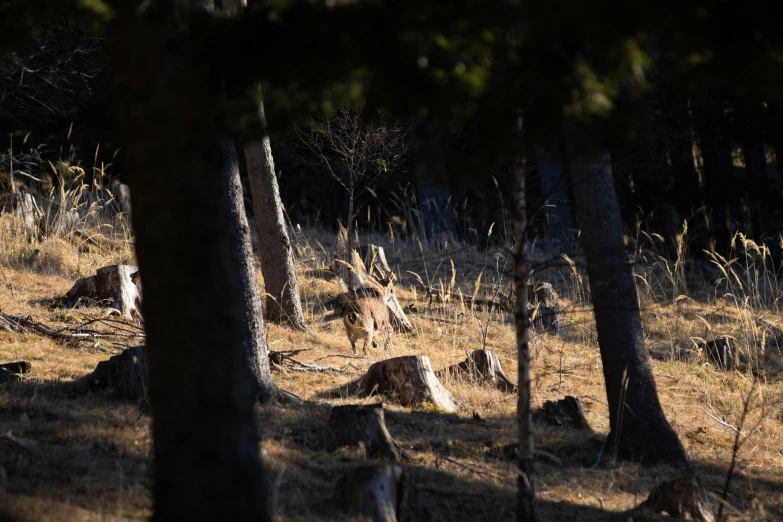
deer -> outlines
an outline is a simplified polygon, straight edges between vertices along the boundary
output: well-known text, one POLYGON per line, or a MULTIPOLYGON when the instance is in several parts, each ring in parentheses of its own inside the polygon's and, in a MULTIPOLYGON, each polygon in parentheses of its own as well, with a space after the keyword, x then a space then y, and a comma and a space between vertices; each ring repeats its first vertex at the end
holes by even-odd
POLYGON ((393 293, 392 276, 384 279, 375 278, 380 288, 380 296, 373 296, 357 297, 346 303, 343 315, 343 322, 354 353, 357 353, 356 340, 363 339, 363 354, 368 354, 368 344, 374 348, 378 347, 375 337, 378 332, 385 334, 384 349, 387 349, 390 344, 393 331, 390 314, 387 303, 393 293))

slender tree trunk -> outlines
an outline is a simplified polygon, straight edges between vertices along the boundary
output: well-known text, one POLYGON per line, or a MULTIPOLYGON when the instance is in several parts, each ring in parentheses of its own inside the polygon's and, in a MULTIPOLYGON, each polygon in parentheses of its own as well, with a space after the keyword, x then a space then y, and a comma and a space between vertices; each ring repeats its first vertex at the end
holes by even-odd
POLYGON ((425 122, 422 118, 418 117, 411 120, 409 125, 412 148, 412 157, 414 168, 421 225, 424 238, 433 237, 443 231, 448 232, 454 228, 450 218, 451 212, 445 209, 450 196, 447 166, 443 146, 443 137, 441 131, 425 130, 425 122))
POLYGON ((221 97, 219 79, 206 67, 209 42, 174 34, 163 11, 156 19, 141 19, 132 8, 120 9, 107 32, 118 129, 131 191, 137 258, 144 285, 143 307, 149 354, 153 422, 154 472, 154 521, 204 520, 271 521, 262 466, 260 461, 254 415, 255 392, 243 344, 244 323, 241 275, 236 267, 230 231, 231 218, 228 197, 215 197, 224 193, 217 119, 221 97))
POLYGON ((572 208, 572 202, 569 198, 567 172, 563 160, 560 147, 556 140, 548 148, 536 147, 536 163, 542 192, 546 200, 546 207, 545 211, 549 241, 549 251, 567 252, 572 244, 574 239, 572 231, 574 227, 572 208))
POLYGON ((514 251, 514 279, 516 306, 514 315, 515 321, 518 361, 518 401, 519 443, 519 462, 518 493, 519 497, 518 522, 535 522, 534 502, 535 498, 533 455, 534 443, 532 427, 532 413, 530 407, 530 377, 529 326, 527 292, 526 206, 525 173, 524 164, 521 160, 515 168, 517 186, 516 195, 516 212, 514 222, 514 233, 516 244, 514 251))
POLYGON ((349 175, 348 198, 349 198, 348 205, 348 211, 346 231, 347 233, 347 251, 343 254, 347 257, 344 259, 347 263, 351 261, 351 253, 353 242, 353 220, 355 196, 355 184, 353 178, 353 176, 349 175))
POLYGON ((268 347, 264 329, 263 312, 260 291, 257 279, 248 223, 244 206, 243 193, 239 172, 236 148, 231 140, 221 140, 221 176, 224 187, 224 192, 229 197, 231 245, 234 266, 240 275, 243 302, 242 325, 242 337, 247 362, 255 382, 258 401, 263 404, 268 403, 277 397, 278 391, 272 379, 268 357, 268 347))
MULTIPOLYGON (((265 287, 267 315, 271 320, 285 322, 295 329, 300 331, 308 329, 304 318, 287 227, 285 222, 269 137, 265 136, 261 141, 252 142, 245 145, 245 154, 255 222, 259 240, 261 264, 265 287)), ((258 111, 262 124, 266 126, 263 102, 258 111)))
POLYGON ((611 430, 607 446, 622 457, 648 462, 663 462, 679 465, 688 465, 685 450, 666 418, 660 404, 644 339, 639 304, 632 268, 625 250, 619 206, 615 192, 609 155, 603 154, 594 159, 585 159, 573 163, 572 174, 578 221, 581 229, 590 287, 592 296, 610 413, 611 430))
POLYGON ((705 199, 711 219, 711 227, 714 243, 714 249, 726 257, 730 249, 731 238, 735 229, 732 220, 741 218, 739 199, 742 195, 742 186, 737 182, 734 170, 723 101, 706 103, 703 107, 694 110, 694 121, 699 141, 699 146, 703 162, 703 176, 705 191, 705 199))

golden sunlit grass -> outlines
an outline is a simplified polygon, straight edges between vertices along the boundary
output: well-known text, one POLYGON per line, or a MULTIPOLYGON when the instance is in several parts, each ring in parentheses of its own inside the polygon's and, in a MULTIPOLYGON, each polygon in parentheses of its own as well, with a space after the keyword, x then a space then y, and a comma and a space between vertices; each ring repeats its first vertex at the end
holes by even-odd
MULTIPOLYGON (((516 381, 516 350, 512 318, 507 314, 467 308, 457 294, 493 297, 510 292, 511 254, 499 248, 484 252, 457 244, 444 254, 413 241, 373 236, 371 240, 384 246, 393 269, 403 277, 394 290, 402 305, 416 304, 411 335, 394 334, 390 350, 372 349, 367 358, 354 358, 340 318, 333 317, 329 300, 340 292, 335 280, 323 269, 334 246, 330 233, 294 230, 299 270, 299 284, 310 330, 301 334, 272 324, 266 327, 271 350, 311 349, 295 356, 302 362, 339 368, 346 373, 275 370, 278 385, 316 404, 265 407, 258 410, 261 450, 268 468, 276 520, 343 520, 330 503, 335 481, 362 456, 358 448, 327 452, 325 427, 330 404, 377 402, 379 398, 326 398, 328 392, 360 376, 375 360, 402 355, 427 355, 436 371, 464 360, 466 352, 485 347, 498 353, 507 376, 516 381), (419 279, 435 287, 449 287, 454 279, 451 302, 430 301, 413 286, 419 279)), ((757 253, 741 261, 715 260, 716 282, 688 298, 679 298, 674 262, 650 258, 636 264, 645 332, 661 403, 711 493, 720 495, 732 455, 736 427, 744 433, 726 510, 729 520, 780 520, 783 515, 783 369, 780 348, 783 322, 770 281, 762 282, 757 253), (721 373, 694 349, 698 340, 720 335, 736 337, 741 354, 739 371, 721 373), (750 396, 747 418, 739 428, 744 402, 750 396)), ((0 506, 29 521, 143 520, 151 514, 150 479, 151 452, 150 419, 134 404, 111 401, 99 394, 73 399, 49 384, 80 378, 119 349, 113 345, 64 344, 37 335, 0 332, 0 361, 29 360, 36 384, 0 385, 0 431, 26 447, 22 450, 0 439, 0 506)), ((442 381, 460 404, 457 416, 406 408, 384 399, 390 433, 415 460, 407 465, 423 520, 514 520, 516 478, 512 452, 503 447, 516 441, 516 396, 445 376, 442 381)), ((535 428, 537 455, 537 492, 543 520, 599 520, 639 504, 660 481, 683 476, 681 471, 623 463, 612 469, 592 467, 601 444, 600 437, 539 423, 535 428)), ((62 327, 100 310, 53 308, 53 299, 66 293, 75 278, 93 273, 98 266, 132 259, 126 242, 81 243, 72 237, 35 242, 13 232, 14 223, 4 215, 0 217, 3 251, 0 255, 0 310, 62 327)), ((561 297, 561 319, 568 339, 537 331, 531 335, 533 407, 569 394, 582 399, 591 427, 601 436, 609 430, 601 362, 589 304, 586 278, 578 264, 571 259, 536 276, 546 280, 556 273, 561 297)))

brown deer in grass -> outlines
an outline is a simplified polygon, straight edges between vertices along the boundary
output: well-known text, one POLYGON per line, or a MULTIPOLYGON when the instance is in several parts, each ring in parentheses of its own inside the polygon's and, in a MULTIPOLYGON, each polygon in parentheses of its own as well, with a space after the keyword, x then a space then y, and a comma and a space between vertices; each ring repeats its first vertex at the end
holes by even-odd
POLYGON ((363 351, 366 355, 368 344, 374 348, 378 347, 375 337, 378 332, 385 334, 384 349, 389 347, 393 330, 387 302, 393 293, 392 277, 384 279, 376 279, 380 287, 379 296, 358 297, 346 303, 343 314, 343 322, 354 352, 356 354, 356 340, 363 339, 363 351))

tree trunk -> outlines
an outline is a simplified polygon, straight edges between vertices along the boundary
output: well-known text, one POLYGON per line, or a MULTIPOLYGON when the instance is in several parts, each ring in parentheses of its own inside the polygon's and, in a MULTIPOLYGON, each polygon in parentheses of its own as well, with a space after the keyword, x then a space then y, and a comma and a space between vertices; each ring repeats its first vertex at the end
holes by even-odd
POLYGON ((244 204, 242 187, 238 167, 236 148, 231 140, 221 140, 221 180, 224 186, 224 194, 228 194, 230 213, 230 228, 233 263, 241 279, 242 297, 242 329, 241 333, 248 366, 255 381, 257 400, 264 405, 277 397, 277 388, 272 379, 268 358, 268 348, 264 328, 263 311, 259 286, 257 280, 249 230, 244 204))
MULTIPOLYGON (((269 137, 265 136, 262 140, 249 143, 244 147, 255 222, 259 241, 262 274, 264 279, 266 298, 266 312, 269 319, 278 322, 287 322, 293 329, 302 331, 307 329, 303 314, 292 254, 291 245, 283 213, 282 206, 269 137)), ((264 107, 262 102, 258 110, 262 125, 266 126, 264 107)))
MULTIPOLYGON (((353 242, 353 223, 355 192, 355 183, 352 175, 349 174, 349 179, 348 198, 349 196, 346 227, 347 241, 347 246, 348 250, 343 254, 349 257, 352 250, 353 242)), ((346 262, 348 259, 346 256, 346 262)))
POLYGON ((516 210, 514 218, 514 234, 515 238, 514 255, 514 286, 516 302, 514 314, 518 360, 518 392, 517 411, 519 426, 519 466, 520 472, 518 478, 518 522, 535 522, 534 454, 533 423, 530 405, 530 368, 527 269, 527 249, 526 232, 527 226, 525 176, 526 171, 523 159, 515 166, 516 182, 516 210))
POLYGON ((660 404, 644 340, 639 304, 632 268, 625 250, 619 206, 614 189, 609 155, 605 153, 594 159, 584 159, 574 162, 572 171, 578 220, 581 231, 594 310, 610 413, 610 432, 607 447, 615 450, 620 456, 647 462, 663 462, 679 465, 688 465, 685 450, 666 418, 660 404))
POLYGON ((548 251, 553 252, 568 252, 574 240, 573 228, 575 229, 572 210, 572 203, 568 190, 567 170, 564 164, 559 144, 555 142, 552 146, 546 149, 541 147, 536 147, 536 164, 542 192, 546 203, 545 211, 549 244, 548 251))
MULTIPOLYGON (((118 132, 131 191, 137 257, 144 284, 143 308, 149 358, 154 450, 153 522, 225 520, 254 522, 271 520, 254 416, 255 391, 244 348, 245 323, 242 278, 235 261, 231 230, 231 211, 221 171, 219 138, 221 97, 220 79, 208 66, 214 62, 206 57, 213 42, 199 41, 197 34, 178 33, 164 11, 142 19, 131 6, 120 7, 107 30, 113 90, 116 107, 118 132)), ((188 17, 179 17, 180 24, 188 25, 188 17)))
POLYGON ((409 126, 412 149, 412 158, 417 189, 419 212, 419 233, 423 239, 436 237, 442 232, 450 232, 453 228, 451 221, 451 212, 445 209, 450 197, 446 160, 443 148, 443 138, 440 131, 425 128, 426 123, 420 116, 412 119, 409 126))

